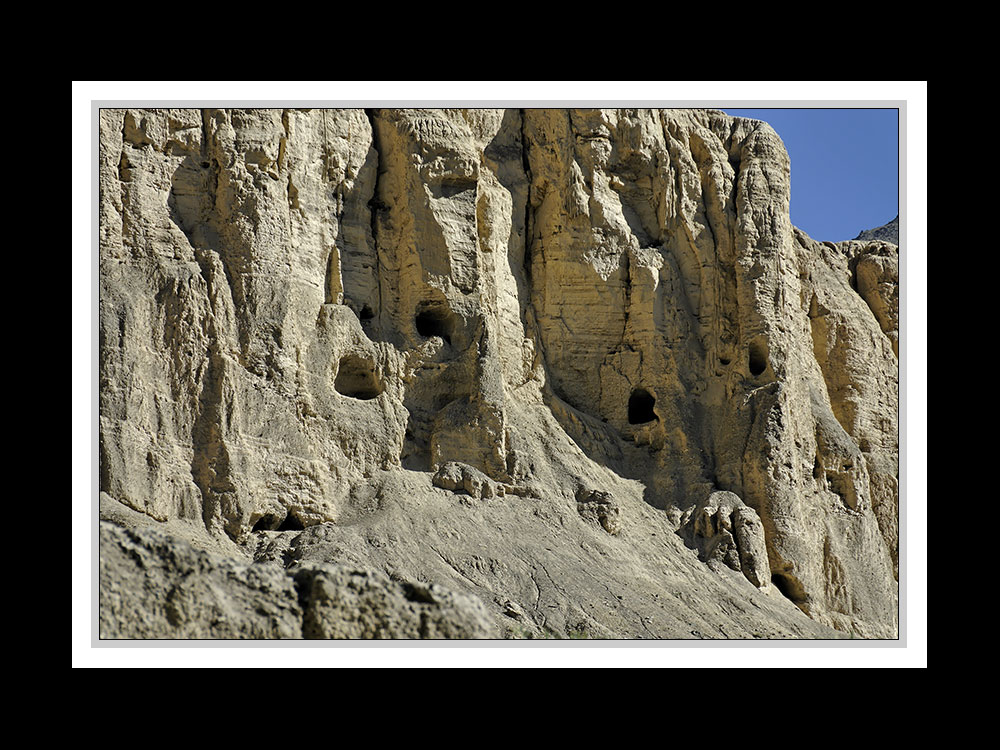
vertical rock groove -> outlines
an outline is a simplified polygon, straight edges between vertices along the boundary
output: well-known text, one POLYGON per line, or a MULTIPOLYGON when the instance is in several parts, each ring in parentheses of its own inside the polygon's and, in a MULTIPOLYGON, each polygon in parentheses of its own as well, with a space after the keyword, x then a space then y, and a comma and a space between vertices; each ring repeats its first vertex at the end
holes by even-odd
POLYGON ((383 304, 383 278, 378 237, 379 212, 386 207, 380 197, 380 179, 383 167, 383 159, 378 130, 376 122, 377 112, 372 109, 366 109, 365 113, 371 129, 372 147, 376 154, 375 169, 375 177, 371 199, 367 202, 370 212, 370 227, 373 253, 376 266, 376 278, 378 297, 378 310, 374 312, 381 328, 383 304))

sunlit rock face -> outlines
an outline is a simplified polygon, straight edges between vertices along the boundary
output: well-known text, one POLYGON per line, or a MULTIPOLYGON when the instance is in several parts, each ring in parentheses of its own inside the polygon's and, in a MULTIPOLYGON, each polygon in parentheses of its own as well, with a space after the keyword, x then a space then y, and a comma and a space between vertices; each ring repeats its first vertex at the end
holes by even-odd
POLYGON ((268 565, 347 564, 380 570, 397 580, 433 582, 481 599, 494 616, 494 637, 895 637, 897 628, 898 484, 898 247, 880 240, 817 243, 789 223, 789 160, 781 140, 767 124, 708 110, 105 110, 100 113, 100 483, 123 526, 151 525, 268 565))

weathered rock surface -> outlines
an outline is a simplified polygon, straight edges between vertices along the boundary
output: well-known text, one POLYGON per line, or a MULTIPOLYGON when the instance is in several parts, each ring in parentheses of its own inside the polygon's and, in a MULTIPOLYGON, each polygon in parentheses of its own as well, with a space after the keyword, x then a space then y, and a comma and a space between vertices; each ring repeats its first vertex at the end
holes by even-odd
POLYGON ((891 243, 898 246, 899 244, 899 215, 886 224, 876 228, 862 231, 855 239, 865 241, 877 240, 891 243))
POLYGON ((453 461, 449 461, 439 466, 432 479, 434 486, 444 489, 459 492, 464 492, 474 498, 486 499, 505 495, 505 486, 501 483, 495 482, 482 472, 468 465, 453 461))
POLYGON ((730 492, 715 492, 683 514, 680 535, 699 552, 699 559, 708 562, 722 562, 731 569, 742 572, 747 579, 757 587, 769 586, 770 572, 762 524, 756 512, 742 503, 738 496, 730 492))
POLYGON ((287 571, 279 566, 241 562, 199 551, 177 538, 152 529, 126 530, 102 522, 100 532, 100 637, 108 639, 297 639, 362 638, 379 639, 454 638, 469 639, 494 637, 494 627, 483 604, 475 598, 436 586, 394 582, 380 572, 327 564, 309 564, 287 571))
MULTIPOLYGON (((100 489, 138 515, 280 565, 341 562, 478 595, 507 635, 587 634, 605 637, 831 637, 833 630, 864 637, 895 637, 898 482, 898 248, 883 242, 816 243, 789 224, 789 156, 768 125, 705 110, 117 110, 101 110, 100 489), (725 565, 708 566, 675 533, 683 527, 712 547, 707 518, 733 538, 713 544, 725 565)), ((363 638, 374 631, 362 624, 314 632, 363 638)))
POLYGON ((609 534, 616 535, 621 532, 621 523, 620 519, 621 509, 610 493, 598 490, 585 491, 581 489, 577 494, 577 509, 582 517, 589 520, 596 520, 609 534))

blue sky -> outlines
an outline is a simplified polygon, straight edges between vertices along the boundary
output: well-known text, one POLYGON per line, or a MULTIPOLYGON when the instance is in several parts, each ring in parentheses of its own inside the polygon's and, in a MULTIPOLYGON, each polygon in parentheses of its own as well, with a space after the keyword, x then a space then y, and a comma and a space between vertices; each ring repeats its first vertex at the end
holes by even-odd
POLYGON ((874 228, 889 222, 898 214, 898 109, 732 109, 726 108, 727 114, 762 120, 769 123, 783 140, 791 160, 791 222, 817 240, 835 242, 854 238, 862 230, 874 228))

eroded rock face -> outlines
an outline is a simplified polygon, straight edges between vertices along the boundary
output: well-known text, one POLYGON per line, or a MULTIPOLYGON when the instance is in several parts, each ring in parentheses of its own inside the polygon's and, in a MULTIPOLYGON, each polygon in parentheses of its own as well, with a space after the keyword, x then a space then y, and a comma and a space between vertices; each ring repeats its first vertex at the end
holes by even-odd
POLYGON ((315 563, 298 566, 289 571, 268 564, 251 564, 198 551, 179 539, 150 529, 126 530, 102 522, 100 533, 100 637, 107 639, 324 639, 335 638, 396 639, 491 638, 495 629, 484 606, 478 599, 437 586, 393 581, 378 571, 315 563))
POLYGON ((477 598, 453 592, 435 584, 393 583, 386 576, 375 571, 359 570, 321 564, 301 568, 295 571, 294 578, 306 601, 303 622, 303 637, 313 639, 479 639, 494 637, 494 627, 486 607, 477 598))
MULTIPOLYGON (((542 549, 552 536, 581 534, 591 516, 607 544, 642 568, 650 560, 641 532, 653 508, 673 528, 711 508, 735 549, 749 597, 771 587, 817 623, 867 637, 895 637, 898 482, 898 248, 885 242, 816 243, 789 224, 789 160, 779 137, 766 124, 703 110, 115 110, 101 110, 100 148, 101 222, 101 491, 157 521, 190 520, 246 550, 263 550, 262 536, 333 524, 347 532, 396 517, 395 504, 438 529, 457 550, 458 520, 439 506, 444 490, 500 500, 467 512, 494 514, 483 538, 504 535, 504 515, 528 511, 534 525, 516 519, 522 538, 542 549), (741 504, 722 513, 720 493, 732 493, 741 504), (578 494, 599 486, 613 501, 578 494), (760 532, 736 533, 756 517, 760 532)), ((537 577, 525 593, 496 573, 455 579, 469 590, 547 628, 537 577)), ((451 554, 414 547, 381 564, 423 571, 451 554)), ((632 634, 630 627, 582 608, 575 616, 595 633, 632 634)), ((595 595, 583 583, 563 585, 566 601, 595 595)), ((758 631, 795 633, 795 626, 772 619, 758 631)), ((532 570, 530 544, 516 552, 532 570)))
POLYGON ((731 569, 742 572, 751 583, 760 588, 770 585, 770 572, 763 528, 760 518, 754 510, 746 506, 733 492, 715 492, 686 512, 682 518, 681 536, 698 550, 700 559, 704 561, 722 562, 731 569))
POLYGON ((598 490, 582 490, 577 492, 577 509, 582 518, 592 521, 596 521, 608 534, 617 535, 621 532, 621 507, 610 493, 598 490))

